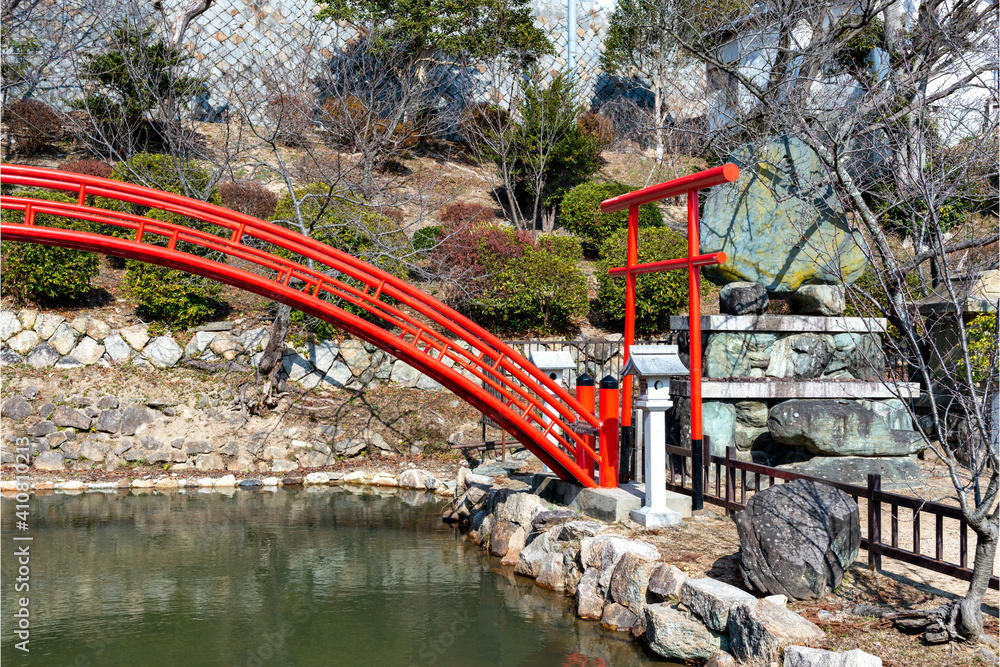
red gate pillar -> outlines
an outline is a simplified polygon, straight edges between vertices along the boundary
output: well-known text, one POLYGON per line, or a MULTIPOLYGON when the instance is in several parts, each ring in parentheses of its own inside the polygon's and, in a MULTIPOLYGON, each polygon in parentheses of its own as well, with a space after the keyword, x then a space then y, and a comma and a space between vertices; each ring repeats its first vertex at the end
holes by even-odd
MULTIPOLYGON (((593 378, 589 374, 585 373, 577 378, 576 385, 576 399, 590 412, 594 412, 595 398, 595 383, 593 378)), ((593 478, 595 470, 595 460, 584 448, 578 446, 576 454, 576 462, 593 478)), ((585 441, 593 450, 595 442, 593 436, 585 436, 585 441)))
POLYGON ((615 378, 609 375, 600 381, 600 404, 599 408, 600 432, 600 449, 599 454, 601 458, 599 485, 604 488, 618 488, 619 451, 619 383, 615 378))

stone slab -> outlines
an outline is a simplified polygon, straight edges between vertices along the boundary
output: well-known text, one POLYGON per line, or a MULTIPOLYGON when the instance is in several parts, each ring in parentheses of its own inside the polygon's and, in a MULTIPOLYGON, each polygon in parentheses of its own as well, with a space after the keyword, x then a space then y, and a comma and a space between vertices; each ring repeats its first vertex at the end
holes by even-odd
POLYGON ((669 509, 665 509, 661 511, 656 511, 646 507, 639 508, 641 509, 631 511, 629 516, 634 521, 647 529, 654 529, 671 525, 677 525, 682 523, 682 518, 679 512, 669 509))
MULTIPOLYGON (((869 318, 836 316, 832 317, 809 315, 762 315, 702 315, 701 320, 702 331, 769 332, 780 332, 799 333, 803 332, 824 333, 885 333, 888 321, 883 318, 869 318)), ((689 326, 689 316, 670 316, 670 330, 687 330, 689 326)))
MULTIPOLYGON (((668 490, 666 492, 666 508, 680 514, 682 518, 687 518, 691 517, 692 505, 691 496, 668 490)), ((635 482, 630 482, 620 487, 639 499, 641 503, 645 503, 645 483, 635 482)), ((632 519, 639 522, 638 519, 632 519)))
MULTIPOLYGON (((856 399, 917 398, 920 394, 919 383, 897 383, 890 385, 877 381, 854 381, 812 380, 742 382, 730 382, 708 381, 703 379, 702 384, 702 399, 728 399, 749 400, 805 398, 830 399, 856 399)), ((690 396, 689 380, 671 380, 670 392, 672 396, 690 396)))
POLYGON ((618 522, 628 518, 631 511, 640 509, 642 505, 642 497, 624 488, 606 489, 589 489, 574 483, 565 482, 550 474, 541 473, 532 475, 531 482, 531 492, 550 502, 569 506, 590 517, 607 522, 618 522))

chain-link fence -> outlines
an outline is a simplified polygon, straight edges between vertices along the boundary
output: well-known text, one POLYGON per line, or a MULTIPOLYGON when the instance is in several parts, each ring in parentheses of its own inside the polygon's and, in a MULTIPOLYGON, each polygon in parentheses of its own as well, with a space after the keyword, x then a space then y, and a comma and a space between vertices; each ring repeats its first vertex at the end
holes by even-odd
MULTIPOLYGON (((195 75, 207 81, 208 90, 193 104, 211 117, 211 110, 262 96, 275 87, 296 89, 301 96, 315 93, 329 61, 358 40, 358 30, 343 22, 315 20, 316 4, 289 0, 218 0, 188 25, 181 42, 195 75)), ((31 96, 65 108, 85 91, 80 79, 81 57, 106 47, 114 25, 126 17, 153 24, 164 37, 169 36, 180 7, 174 2, 135 5, 124 0, 68 0, 61 2, 36 1, 19 4, 16 13, 8 16, 2 53, 7 64, 4 86, 5 101, 31 96)), ((609 76, 602 71, 600 59, 614 5, 604 1, 576 0, 575 74, 582 101, 594 109, 614 99, 628 99, 643 106, 651 103, 650 93, 637 81, 609 76)), ((536 26, 544 31, 554 46, 555 56, 543 56, 538 63, 543 72, 566 71, 569 60, 568 4, 560 0, 535 0, 532 7, 536 26)), ((496 85, 481 65, 467 68, 441 67, 434 75, 442 106, 466 102, 496 85)), ((503 75, 509 79, 520 74, 510 70, 503 75)))

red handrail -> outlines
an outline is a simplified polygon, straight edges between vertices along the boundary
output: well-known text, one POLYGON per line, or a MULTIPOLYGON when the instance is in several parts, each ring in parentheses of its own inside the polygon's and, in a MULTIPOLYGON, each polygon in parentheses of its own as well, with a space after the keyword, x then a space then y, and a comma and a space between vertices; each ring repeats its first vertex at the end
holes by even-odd
POLYGON ((18 196, 0 197, 0 209, 24 211, 24 222, 0 224, 3 239, 76 248, 140 260, 198 274, 283 302, 334 324, 400 358, 447 387, 502 426, 562 478, 595 487, 593 477, 576 463, 582 452, 597 458, 585 437, 576 434, 570 426, 578 420, 599 428, 598 418, 567 391, 489 332, 406 282, 359 259, 283 227, 201 201, 109 179, 33 167, 4 164, 0 166, 0 184, 77 192, 77 204, 18 196), (173 222, 84 205, 88 195, 124 201, 210 223, 229 232, 222 237, 173 222), (84 220, 135 231, 132 239, 38 226, 37 213, 84 220), (257 273, 175 249, 180 242, 197 245, 257 267, 257 273), (313 268, 244 244, 245 237, 256 238, 312 260, 327 269, 313 268), (321 298, 322 294, 342 299, 365 310, 375 322, 357 317, 321 298), (345 282, 340 275, 361 283, 361 287, 345 282), (291 288, 293 278, 305 287, 291 288), (168 247, 155 244, 165 238, 168 247))

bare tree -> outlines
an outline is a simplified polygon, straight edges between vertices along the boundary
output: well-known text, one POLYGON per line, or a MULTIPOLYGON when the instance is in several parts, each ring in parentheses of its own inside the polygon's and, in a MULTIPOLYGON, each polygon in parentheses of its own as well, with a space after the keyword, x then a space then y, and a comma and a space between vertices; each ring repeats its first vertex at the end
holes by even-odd
POLYGON ((697 21, 709 34, 694 38, 691 31, 675 30, 672 35, 684 49, 709 67, 710 80, 721 84, 711 92, 709 140, 716 153, 725 154, 743 142, 764 142, 778 134, 795 135, 816 152, 839 199, 858 228, 861 246, 873 266, 873 280, 851 290, 858 308, 888 319, 897 333, 886 341, 911 376, 924 387, 924 403, 911 406, 924 440, 949 470, 957 503, 977 538, 973 580, 964 599, 928 613, 928 638, 982 638, 982 603, 995 558, 1000 516, 998 497, 1000 461, 995 444, 996 416, 989 411, 997 392, 995 357, 976 355, 977 343, 996 350, 996 321, 970 338, 967 300, 975 283, 996 267, 997 135, 994 77, 997 70, 997 2, 923 0, 911 9, 896 0, 807 1, 768 0, 747 13, 724 6, 697 21), (932 300, 943 313, 928 320, 932 300), (950 337, 939 336, 940 326, 952 324, 950 337), (957 436, 970 447, 953 447, 957 436))

